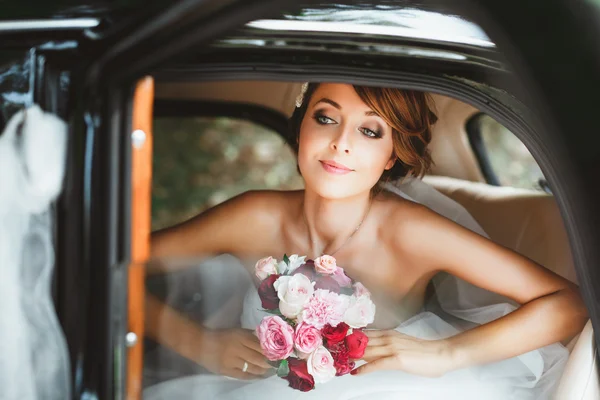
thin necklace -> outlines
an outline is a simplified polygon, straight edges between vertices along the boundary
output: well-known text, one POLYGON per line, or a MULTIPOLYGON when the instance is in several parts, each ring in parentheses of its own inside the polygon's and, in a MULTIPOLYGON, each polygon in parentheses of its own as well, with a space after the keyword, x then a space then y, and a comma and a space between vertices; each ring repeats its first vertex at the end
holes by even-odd
MULTIPOLYGON (((328 254, 332 256, 342 249, 358 231, 362 225, 369 213, 372 205, 372 200, 370 200, 369 205, 366 211, 358 225, 354 230, 342 244, 333 252, 328 254)), ((309 229, 304 207, 303 208, 303 219, 308 231, 309 239, 314 246, 317 242, 312 239, 311 234, 309 229)))

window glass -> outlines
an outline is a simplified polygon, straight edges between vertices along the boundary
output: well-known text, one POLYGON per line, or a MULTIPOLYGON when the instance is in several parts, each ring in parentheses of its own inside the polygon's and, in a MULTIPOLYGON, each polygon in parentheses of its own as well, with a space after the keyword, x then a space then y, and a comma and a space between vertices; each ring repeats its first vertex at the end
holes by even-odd
POLYGON ((152 204, 152 226, 154 230, 175 224, 189 218, 238 194, 253 189, 294 189, 302 187, 302 181, 297 171, 296 157, 280 135, 275 132, 255 123, 244 120, 220 117, 214 118, 203 117, 201 118, 162 118, 155 120, 154 127, 153 183, 152 204))
POLYGON ((522 188, 542 190, 540 183, 545 181, 543 174, 535 160, 529 151, 521 141, 511 132, 499 123, 489 116, 484 115, 480 117, 479 126, 481 137, 488 155, 491 166, 501 185, 522 188))
POLYGON ((439 7, 423 4, 406 6, 406 4, 374 4, 380 2, 361 2, 361 4, 346 4, 340 2, 336 4, 329 3, 319 4, 299 4, 301 10, 291 13, 287 13, 275 19, 253 21, 247 25, 251 28, 274 30, 330 31, 332 32, 367 33, 400 37, 417 38, 438 41, 472 45, 484 47, 494 47, 494 44, 477 24, 462 17, 449 14, 439 7))

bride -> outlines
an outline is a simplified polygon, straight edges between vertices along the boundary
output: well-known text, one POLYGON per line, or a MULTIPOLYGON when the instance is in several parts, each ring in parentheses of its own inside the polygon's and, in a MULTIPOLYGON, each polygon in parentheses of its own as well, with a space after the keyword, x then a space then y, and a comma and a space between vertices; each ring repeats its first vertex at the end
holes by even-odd
POLYGON ((524 257, 488 240, 474 222, 466 228, 425 206, 388 182, 395 176, 422 176, 432 162, 427 149, 435 116, 429 108, 427 96, 421 92, 326 83, 305 85, 290 123, 295 140, 299 169, 306 187, 299 191, 249 191, 205 212, 184 223, 152 234, 152 258, 197 257, 228 253, 242 260, 257 260, 266 256, 281 257, 284 253, 306 255, 311 259, 326 254, 334 256, 350 277, 368 287, 378 308, 375 321, 368 329, 369 343, 360 366, 350 375, 338 377, 306 394, 287 388, 286 381, 273 375, 253 330, 261 320, 260 303, 255 289, 247 291, 240 328, 208 329, 193 322, 150 295, 147 299, 146 334, 210 372, 169 381, 145 389, 144 398, 236 399, 241 398, 400 398, 408 399, 457 398, 548 398, 569 354, 559 342, 579 333, 587 319, 587 312, 575 285, 524 257), (454 313, 463 323, 452 317, 452 298, 436 313, 424 310, 425 293, 432 279, 436 284, 437 295, 476 293, 494 292, 498 302, 454 313))

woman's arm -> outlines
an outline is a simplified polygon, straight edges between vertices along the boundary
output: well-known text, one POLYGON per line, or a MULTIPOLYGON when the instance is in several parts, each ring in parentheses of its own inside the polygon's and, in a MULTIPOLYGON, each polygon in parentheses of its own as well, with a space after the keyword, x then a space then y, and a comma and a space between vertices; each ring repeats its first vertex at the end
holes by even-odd
POLYGON ((148 266, 147 274, 176 270, 190 265, 184 260, 204 258, 225 253, 235 254, 260 252, 260 245, 255 238, 258 231, 265 237, 270 231, 275 235, 277 221, 271 205, 275 199, 271 192, 250 191, 235 197, 196 216, 178 225, 157 231, 152 233, 151 242, 151 261, 148 266), (161 260, 169 261, 168 267, 161 260))
POLYGON ((508 315, 455 336, 448 341, 457 368, 497 361, 515 356, 571 337, 582 330, 588 318, 586 309, 576 285, 525 257, 468 230, 426 209, 419 207, 415 214, 414 234, 410 240, 414 256, 421 254, 420 258, 427 268, 442 270, 482 288, 511 298, 523 306, 508 315))
POLYGON ((445 271, 477 286, 513 299, 522 306, 510 314, 442 341, 429 341, 413 340, 403 335, 391 333, 383 334, 373 333, 373 349, 365 355, 376 362, 363 368, 363 372, 383 368, 413 369, 415 373, 438 375, 450 370, 507 359, 570 337, 582 330, 588 318, 587 312, 576 285, 519 254, 501 246, 454 223, 419 205, 410 205, 410 211, 404 213, 398 223, 396 250, 406 256, 408 264, 417 265, 425 271, 445 271), (424 364, 420 370, 417 359, 424 364), (407 354, 411 355, 410 363, 407 359, 407 354))
MULTIPOLYGON (((247 192, 205 212, 179 225, 153 233, 151 240, 151 259, 146 270, 149 274, 172 271, 190 266, 190 259, 196 265, 199 259, 223 253, 240 253, 256 251, 256 243, 255 232, 273 232, 273 214, 266 212, 272 196, 264 192, 247 192)), ((265 373, 269 367, 262 353, 257 339, 252 332, 240 329, 232 329, 217 331, 207 329, 191 320, 153 295, 147 293, 145 301, 145 332, 147 336, 185 357, 202 365, 212 372, 243 379, 248 379, 265 373), (248 371, 243 371, 244 362, 248 363, 248 371)))

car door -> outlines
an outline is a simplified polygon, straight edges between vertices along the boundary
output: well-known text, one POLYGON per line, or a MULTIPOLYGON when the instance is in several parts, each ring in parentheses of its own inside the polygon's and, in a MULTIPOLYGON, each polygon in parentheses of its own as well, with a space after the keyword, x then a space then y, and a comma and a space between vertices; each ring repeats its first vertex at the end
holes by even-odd
POLYGON ((252 19, 260 17, 291 3, 283 0, 235 1, 183 1, 169 5, 142 19, 133 18, 131 23, 103 31, 90 31, 87 37, 99 39, 85 41, 81 52, 91 54, 72 83, 77 102, 72 117, 73 135, 83 138, 74 152, 79 155, 73 168, 83 172, 79 182, 80 192, 74 193, 70 199, 80 209, 81 221, 65 226, 64 236, 81 238, 81 254, 69 259, 69 249, 65 245, 65 272, 80 270, 81 281, 86 282, 85 289, 64 295, 81 304, 69 317, 77 332, 72 338, 77 347, 73 349, 75 398, 92 394, 98 398, 139 398, 141 389, 143 330, 144 279, 143 266, 149 254, 151 164, 152 82, 151 75, 154 68, 180 54, 192 45, 198 46, 252 19))
MULTIPOLYGON (((231 1, 183 1, 163 10, 136 25, 100 39, 91 49, 95 55, 80 77, 81 105, 75 121, 90 143, 85 158, 90 168, 86 187, 88 202, 83 215, 89 218, 84 232, 86 248, 84 252, 90 271, 90 290, 86 294, 91 305, 87 316, 87 363, 83 364, 82 392, 89 390, 103 398, 128 394, 132 399, 140 393, 138 389, 128 389, 140 382, 130 370, 127 393, 125 387, 126 365, 140 362, 133 359, 132 349, 142 344, 130 334, 129 359, 125 350, 125 338, 132 318, 125 313, 124 301, 127 294, 131 304, 141 304, 143 291, 134 292, 131 280, 128 288, 124 284, 128 270, 125 265, 132 258, 131 245, 135 240, 148 241, 146 229, 140 238, 129 232, 134 206, 131 202, 131 180, 136 178, 136 170, 132 170, 131 125, 133 83, 163 62, 182 53, 191 46, 218 36, 230 28, 257 17, 263 18, 284 5, 283 1, 259 1, 253 2, 231 1)), ((549 163, 548 168, 558 172, 550 177, 556 185, 561 204, 572 212, 572 218, 566 220, 572 243, 577 249, 576 266, 593 321, 598 322, 596 281, 598 273, 590 267, 600 256, 592 241, 597 239, 599 215, 594 199, 598 200, 598 189, 586 190, 583 177, 592 178, 594 171, 598 171, 598 155, 585 148, 584 131, 593 125, 593 112, 577 115, 576 108, 563 103, 565 98, 574 99, 593 98, 592 89, 597 89, 597 53, 584 38, 591 36, 583 30, 575 10, 564 1, 554 0, 546 3, 542 15, 515 2, 503 3, 482 0, 467 2, 461 7, 483 25, 516 67, 537 110, 552 110, 544 126, 555 132, 557 140, 549 145, 558 150, 572 122, 577 121, 577 141, 565 141, 570 153, 557 157, 564 169, 549 163), (575 58, 584 56, 583 65, 587 74, 572 73, 559 75, 560 69, 544 68, 540 60, 546 60, 558 48, 575 58), (578 55, 562 38, 565 30, 556 29, 552 34, 553 42, 540 35, 545 30, 536 24, 546 23, 557 28, 556 21, 568 28, 581 45, 578 55), (558 184, 568 180, 570 167, 578 173, 569 186, 558 184), (567 96, 554 95, 557 81, 566 84, 559 86, 567 96), (547 46, 542 54, 536 46, 543 43, 547 46), (585 162, 577 161, 577 155, 583 155, 585 162), (515 22, 513 15, 521 16, 515 22)), ((589 110, 593 102, 581 103, 582 110, 589 110)), ((139 339, 141 331, 138 325, 136 335, 139 339)), ((143 253, 138 261, 145 261, 143 253)))
POLYGON ((56 266, 54 284, 55 307, 67 339, 71 362, 72 398, 140 398, 143 332, 143 265, 149 253, 149 189, 151 182, 151 127, 153 90, 151 77, 147 77, 156 66, 183 52, 193 44, 197 46, 252 19, 261 17, 291 4, 288 0, 227 1, 191 0, 172 2, 158 0, 150 2, 79 2, 75 8, 71 2, 39 3, 36 7, 4 6, 0 23, 0 88, 4 97, 0 107, 2 124, 18 109, 35 103, 69 121, 68 163, 64 189, 56 208, 56 266))

